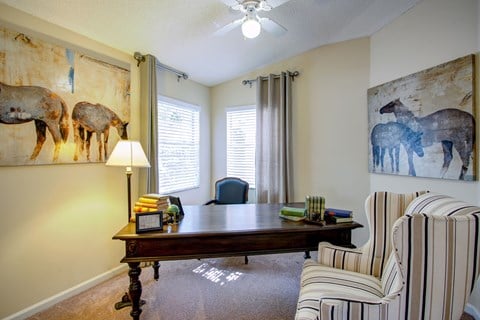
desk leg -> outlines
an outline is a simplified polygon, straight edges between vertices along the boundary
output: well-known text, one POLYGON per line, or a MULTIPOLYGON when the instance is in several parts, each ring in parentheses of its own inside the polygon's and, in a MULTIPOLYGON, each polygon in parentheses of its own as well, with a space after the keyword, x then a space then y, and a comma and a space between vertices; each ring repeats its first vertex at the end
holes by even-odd
POLYGON ((311 258, 310 253, 311 252, 307 250, 306 252, 305 250, 304 259, 310 259, 311 258))
POLYGON ((154 261, 154 262, 152 267, 154 271, 154 280, 157 280, 158 282, 159 276, 159 269, 160 265, 158 261, 154 261))
POLYGON ((132 309, 130 313, 131 317, 135 320, 139 320, 141 312, 142 312, 141 307, 141 303, 140 299, 142 291, 142 286, 139 277, 141 272, 141 268, 139 266, 140 262, 128 262, 130 269, 128 273, 130 278, 129 294, 131 301, 132 305, 132 309))

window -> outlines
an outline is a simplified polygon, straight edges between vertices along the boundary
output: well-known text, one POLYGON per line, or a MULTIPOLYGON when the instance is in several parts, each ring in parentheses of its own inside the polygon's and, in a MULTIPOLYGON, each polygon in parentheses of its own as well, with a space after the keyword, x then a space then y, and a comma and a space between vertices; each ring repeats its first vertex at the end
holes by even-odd
POLYGON ((255 106, 228 108, 226 113, 227 123, 227 176, 234 176, 242 179, 248 182, 251 188, 255 188, 255 159, 256 127, 256 113, 255 106))
POLYGON ((159 193, 169 193, 177 191, 199 187, 199 107, 175 100, 164 97, 159 97, 157 106, 158 110, 158 157, 159 179, 159 193))

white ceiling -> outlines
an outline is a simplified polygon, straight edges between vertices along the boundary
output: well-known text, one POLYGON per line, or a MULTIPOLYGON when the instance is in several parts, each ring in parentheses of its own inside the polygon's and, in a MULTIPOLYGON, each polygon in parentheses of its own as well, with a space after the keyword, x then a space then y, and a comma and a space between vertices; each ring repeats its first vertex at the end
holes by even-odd
POLYGON ((256 39, 245 39, 242 35, 239 27, 222 36, 212 36, 215 31, 232 21, 242 17, 241 13, 231 10, 220 0, 0 0, 3 3, 132 55, 135 51, 156 56, 161 63, 187 73, 191 79, 209 87, 240 76, 256 69, 291 57, 322 45, 371 35, 417 4, 420 0, 291 0, 275 8, 269 12, 259 12, 260 16, 269 17, 289 30, 284 36, 275 36, 264 31, 256 39))

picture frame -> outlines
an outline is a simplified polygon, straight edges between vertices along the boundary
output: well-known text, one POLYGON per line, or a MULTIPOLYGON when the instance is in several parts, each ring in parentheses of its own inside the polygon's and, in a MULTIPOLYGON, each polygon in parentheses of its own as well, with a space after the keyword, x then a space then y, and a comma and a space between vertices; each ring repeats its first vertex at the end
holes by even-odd
POLYGON ((163 232, 163 211, 154 211, 156 212, 140 213, 136 215, 136 233, 156 232, 163 232))
POLYGON ((26 33, 0 24, 0 133, 0 166, 52 165, 63 164, 98 163, 105 162, 113 146, 121 139, 128 139, 127 126, 130 121, 130 64, 51 37, 41 35, 33 31, 26 33))
POLYGON ((477 180, 477 162, 475 136, 476 129, 475 122, 475 54, 471 54, 422 70, 368 89, 367 94, 368 106, 369 172, 374 173, 469 181, 477 180))

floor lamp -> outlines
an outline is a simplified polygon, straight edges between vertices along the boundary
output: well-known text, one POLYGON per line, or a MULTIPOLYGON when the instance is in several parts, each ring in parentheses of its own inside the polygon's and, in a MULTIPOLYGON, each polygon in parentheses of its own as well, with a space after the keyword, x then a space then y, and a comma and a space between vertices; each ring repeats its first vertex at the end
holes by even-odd
POLYGON ((131 216, 131 183, 132 167, 141 167, 146 168, 151 167, 139 141, 120 140, 116 145, 109 157, 106 163, 107 166, 119 166, 126 167, 127 184, 128 202, 128 222, 130 222, 131 216))

